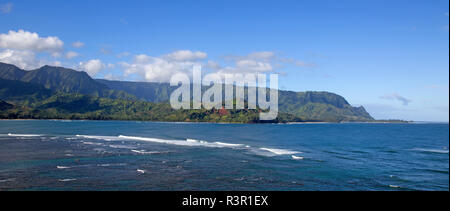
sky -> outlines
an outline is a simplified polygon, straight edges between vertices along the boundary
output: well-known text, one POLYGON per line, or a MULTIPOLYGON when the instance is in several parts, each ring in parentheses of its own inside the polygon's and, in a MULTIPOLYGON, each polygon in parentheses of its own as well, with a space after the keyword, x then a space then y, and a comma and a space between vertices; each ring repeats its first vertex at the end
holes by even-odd
POLYGON ((201 64, 205 72, 228 73, 279 73, 279 86, 281 90, 304 91, 329 91, 343 96, 354 106, 364 106, 375 119, 397 119, 421 121, 449 121, 449 0, 320 0, 310 1, 218 0, 214 1, 200 0, 185 1, 181 0, 147 1, 83 0, 71 1, 49 0, 32 1, 26 0, 0 0, 0 62, 10 63, 29 70, 45 65, 62 66, 89 73, 92 77, 114 80, 167 82, 173 74, 187 71, 193 64, 201 64))

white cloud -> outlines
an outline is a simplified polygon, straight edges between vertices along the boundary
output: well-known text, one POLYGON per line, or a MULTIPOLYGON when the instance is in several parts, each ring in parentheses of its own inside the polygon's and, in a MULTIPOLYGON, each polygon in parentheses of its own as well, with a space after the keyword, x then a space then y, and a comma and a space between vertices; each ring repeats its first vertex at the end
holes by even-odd
POLYGON ((0 34, 0 48, 10 49, 17 50, 28 50, 38 52, 58 53, 62 51, 64 43, 57 37, 40 37, 37 33, 33 33, 22 30, 16 31, 9 31, 8 34, 0 34))
POLYGON ((0 8, 1 13, 6 14, 10 13, 12 10, 14 5, 12 4, 14 3, 8 3, 1 5, 0 8))
POLYGON ((87 72, 90 76, 94 76, 107 67, 107 66, 98 59, 94 59, 86 62, 80 62, 78 68, 79 70, 87 72))
POLYGON ((125 77, 132 75, 137 75, 142 81, 155 82, 168 82, 173 75, 179 73, 190 73, 192 66, 197 62, 185 61, 172 61, 168 60, 165 56, 161 57, 153 57, 146 55, 142 54, 134 56, 133 62, 131 63, 122 62, 120 66, 125 69, 124 74, 125 77))
POLYGON ((316 67, 316 63, 309 63, 294 59, 290 58, 281 57, 277 56, 274 52, 266 51, 262 51, 260 52, 254 52, 244 56, 227 56, 226 59, 231 62, 231 64, 222 68, 217 71, 219 74, 236 73, 277 73, 283 75, 287 74, 281 69, 288 65, 299 67, 316 67))
POLYGON ((21 51, 6 49, 7 50, 0 51, 0 62, 11 64, 18 66, 19 68, 26 69, 32 69, 37 68, 37 64, 40 62, 36 60, 35 55, 33 52, 29 51, 21 51))
POLYGON ((18 31, 10 31, 6 34, 0 34, 0 49, 4 49, 1 53, 1 61, 15 65, 23 69, 35 69, 47 64, 60 66, 60 62, 47 60, 46 58, 52 57, 52 59, 61 57, 64 53, 63 48, 64 43, 57 37, 52 36, 46 37, 41 37, 37 34, 22 30, 18 31), (42 55, 42 53, 47 53, 47 55, 42 55))
POLYGON ((254 60, 240 60, 236 62, 236 67, 242 70, 245 70, 253 72, 268 72, 273 70, 273 68, 271 64, 267 62, 263 62, 254 60))
MULTIPOLYGON (((203 61, 207 58, 207 54, 202 52, 195 52, 188 50, 183 50, 156 57, 143 54, 134 56, 132 62, 120 62, 124 77, 130 77, 138 80, 152 82, 168 82, 173 75, 179 73, 185 73, 191 76, 192 66, 195 65, 201 65, 211 73, 225 74, 232 73, 270 73, 281 72, 277 69, 280 67, 280 63, 295 65, 296 60, 288 60, 289 62, 283 61, 275 55, 275 53, 267 51, 258 52, 254 52, 244 56, 230 56, 226 57, 226 61, 224 66, 213 60, 203 61)), ((296 65, 305 66, 313 66, 313 64, 303 63, 299 63, 296 65)))
POLYGON ((198 51, 194 52, 189 50, 179 50, 181 51, 176 51, 172 53, 165 55, 164 58, 168 60, 179 61, 194 61, 201 60, 207 58, 207 54, 203 52, 198 51))
POLYGON ((67 52, 65 56, 67 59, 71 59, 76 57, 80 55, 76 52, 70 51, 68 52, 67 52))
POLYGON ((244 56, 229 56, 226 58, 234 62, 230 65, 222 68, 217 71, 219 74, 236 73, 269 73, 275 71, 274 66, 276 59, 275 53, 266 51, 260 52, 254 52, 244 56))
POLYGON ((24 51, 20 50, 16 50, 6 49, 7 50, 0 51, 0 62, 16 65, 18 67, 22 69, 29 70, 36 69, 41 67, 45 65, 60 66, 61 66, 61 62, 57 61, 48 61, 44 59, 39 59, 37 58, 35 53, 31 51, 24 50, 24 51))
POLYGON ((63 55, 59 52, 53 52, 55 53, 51 53, 51 56, 55 58, 59 58, 63 55))
POLYGON ((401 102, 405 106, 410 105, 408 104, 412 102, 412 101, 396 93, 392 93, 394 94, 391 94, 379 97, 382 99, 391 100, 397 100, 401 102))
POLYGON ((85 44, 83 42, 77 41, 73 43, 72 42, 72 47, 76 48, 80 48, 84 47, 85 44))
POLYGON ((211 60, 209 60, 205 65, 204 63, 204 67, 207 68, 215 70, 221 69, 221 67, 219 63, 211 60))

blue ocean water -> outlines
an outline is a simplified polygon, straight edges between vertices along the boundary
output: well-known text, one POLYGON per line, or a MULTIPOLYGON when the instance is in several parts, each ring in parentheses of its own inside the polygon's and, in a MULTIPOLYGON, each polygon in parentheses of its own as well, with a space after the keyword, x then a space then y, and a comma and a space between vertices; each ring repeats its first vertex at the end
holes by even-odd
POLYGON ((0 121, 0 190, 388 190, 449 190, 449 124, 260 124, 216 124, 97 121, 31 121, 0 121))

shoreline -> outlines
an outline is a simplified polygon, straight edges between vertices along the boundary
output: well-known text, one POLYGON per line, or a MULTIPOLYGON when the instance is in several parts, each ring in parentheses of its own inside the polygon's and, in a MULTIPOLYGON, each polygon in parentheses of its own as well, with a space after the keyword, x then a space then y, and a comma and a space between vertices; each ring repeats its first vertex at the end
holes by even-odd
POLYGON ((94 121, 105 122, 109 121, 113 122, 117 121, 118 122, 141 122, 160 123, 164 123, 187 124, 237 124, 241 125, 262 124, 271 124, 290 125, 313 124, 318 124, 316 125, 325 124, 449 124, 449 122, 432 122, 416 121, 418 122, 412 121, 407 121, 401 122, 395 121, 391 122, 387 121, 383 121, 377 122, 378 121, 370 122, 317 122, 313 121, 299 122, 273 123, 250 123, 216 122, 181 122, 159 121, 154 121, 132 120, 100 120, 78 119, 0 119, 0 121, 81 121, 79 122, 86 121, 94 121))

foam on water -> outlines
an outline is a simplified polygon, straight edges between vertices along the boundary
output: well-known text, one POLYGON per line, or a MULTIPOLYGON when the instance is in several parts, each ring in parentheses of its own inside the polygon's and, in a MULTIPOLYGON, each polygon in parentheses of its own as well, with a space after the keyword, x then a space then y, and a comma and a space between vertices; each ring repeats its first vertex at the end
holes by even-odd
MULTIPOLYGON (((222 148, 228 148, 240 150, 246 150, 258 155, 270 157, 277 156, 292 155, 291 159, 298 160, 304 159, 303 157, 293 156, 293 155, 302 153, 302 152, 286 149, 282 149, 262 147, 260 148, 238 143, 214 142, 209 142, 201 140, 191 139, 181 140, 177 140, 154 138, 121 135, 117 136, 110 136, 88 135, 75 135, 74 138, 66 138, 67 140, 80 139, 82 144, 97 146, 106 146, 111 148, 124 149, 130 149, 132 153, 145 154, 157 154, 166 153, 168 152, 149 151, 141 150, 137 150, 137 146, 126 145, 124 141, 139 141, 156 143, 180 146, 191 147, 199 147, 222 148), (114 144, 108 145, 91 141, 84 141, 83 139, 99 140, 104 141, 120 141, 124 144, 114 144)), ((35 134, 21 135, 22 136, 41 136, 35 134)), ((103 151, 106 149, 100 148, 93 149, 99 151, 103 151)), ((69 167, 60 166, 57 168, 62 169, 69 167)), ((17 133, 16 136, 20 136, 17 133)))
POLYGON ((301 157, 292 155, 292 159, 297 160, 302 160, 305 158, 301 157))
POLYGON ((153 138, 138 137, 130 136, 125 136, 121 135, 118 137, 127 140, 143 141, 150 142, 165 144, 177 145, 184 146, 201 146, 208 145, 208 143, 198 142, 200 141, 191 141, 193 140, 188 141, 172 140, 153 138))
POLYGON ((170 140, 166 139, 150 138, 142 137, 126 136, 120 135, 119 138, 129 140, 144 141, 158 143, 173 145, 183 146, 204 147, 209 147, 220 148, 224 147, 231 148, 241 147, 244 145, 240 144, 233 144, 221 142, 214 142, 212 143, 204 141, 192 139, 180 140, 170 140))
POLYGON ((449 150, 445 150, 433 149, 415 148, 411 150, 416 151, 425 152, 436 153, 445 154, 449 154, 449 150))
POLYGON ((242 147, 245 145, 241 144, 234 144, 219 142, 213 142, 216 144, 220 146, 231 147, 242 147))
POLYGON ((284 149, 267 148, 259 148, 262 150, 270 152, 277 155, 292 155, 301 153, 302 152, 288 150, 284 149))
POLYGON ((15 180, 15 178, 12 178, 8 179, 0 180, 0 184, 1 183, 14 182, 15 180))
POLYGON ((115 163, 117 164, 114 163, 112 164, 98 164, 97 166, 101 167, 105 167, 120 166, 125 166, 128 164, 124 163, 115 163))
POLYGON ((198 124, 174 126, 168 123, 140 123, 116 121, 87 121, 83 123, 58 123, 43 121, 0 121, 0 144, 2 164, 0 171, 0 190, 7 190, 161 190, 183 190, 187 189, 205 190, 368 190, 448 190, 448 125, 434 125, 386 124, 332 124, 323 126, 309 125, 277 125, 271 126, 263 124, 247 125, 208 125, 198 124), (23 176, 23 168, 14 166, 21 163, 31 170, 23 176), (117 135, 134 136, 145 140, 128 139, 117 135), (364 163, 364 168, 354 170, 353 166, 364 163), (59 137, 54 141, 43 143, 41 139, 50 140, 55 137, 59 137), (130 146, 130 149, 117 149, 119 145, 130 146), (101 145, 86 145, 82 142, 96 143, 101 145), (339 159, 337 155, 355 160, 339 159), (103 148, 105 152, 98 152, 93 150, 103 148), (159 152, 169 152, 169 154, 155 154, 159 152), (118 163, 127 163, 122 167, 118 163), (69 179, 78 179, 72 183, 69 179), (357 134, 351 131, 362 131, 357 134), (137 172, 139 168, 144 174, 137 172), (27 158, 25 164, 22 158, 27 158), (300 130, 302 137, 298 137, 300 130), (9 179, 16 178, 16 182, 9 179), (42 177, 43 171, 46 177, 42 177))
POLYGON ((117 149, 136 149, 136 147, 127 145, 109 145, 109 147, 117 149))
POLYGON ((59 179, 60 182, 70 182, 75 181, 78 179, 59 179))
MULTIPOLYGON (((236 144, 221 142, 210 142, 192 139, 188 139, 184 141, 180 140, 172 140, 153 138, 140 137, 128 136, 121 135, 118 137, 127 140, 144 141, 158 143, 173 145, 183 146, 200 147, 223 148, 228 148, 245 150, 249 150, 258 155, 271 157, 274 156, 292 155, 301 153, 303 152, 289 150, 285 149, 267 148, 255 148, 248 145, 240 144, 236 144)), ((132 152, 144 154, 147 152, 137 151, 137 150, 132 152)), ((303 159, 302 157, 291 157, 297 160, 303 159)))
MULTIPOLYGON (((153 138, 121 135, 117 136, 103 136, 81 135, 77 135, 77 137, 92 139, 112 141, 125 141, 127 140, 148 142, 164 144, 180 146, 193 147, 200 147, 223 148, 227 148, 244 150, 248 150, 258 155, 270 157, 274 156, 293 155, 302 153, 302 152, 285 149, 269 148, 256 148, 248 145, 231 143, 221 142, 209 142, 201 140, 192 139, 180 140, 176 140, 153 138)), ((132 152, 140 154, 156 154, 162 152, 150 152, 142 150, 136 150, 135 147, 121 147, 118 145, 110 145, 110 147, 115 148, 130 148, 132 152)), ((292 159, 299 160, 303 159, 303 157, 292 156, 292 159)), ((88 142, 83 142, 86 144, 92 144, 97 145, 96 143, 88 142)))
POLYGON ((200 140, 190 139, 185 140, 188 142, 194 143, 198 143, 207 144, 208 142, 200 140))
POLYGON ((13 137, 39 137, 43 135, 37 134, 16 134, 8 133, 8 136, 13 137))
POLYGON ((166 152, 152 151, 138 150, 132 150, 130 151, 135 153, 142 154, 159 154, 168 153, 166 152))
POLYGON ((84 142, 81 143, 88 145, 93 145, 100 146, 103 144, 99 143, 87 142, 82 141, 84 142))
POLYGON ((116 136, 102 136, 86 135, 76 135, 76 137, 80 138, 93 139, 109 141, 116 141, 121 140, 121 138, 116 136))

